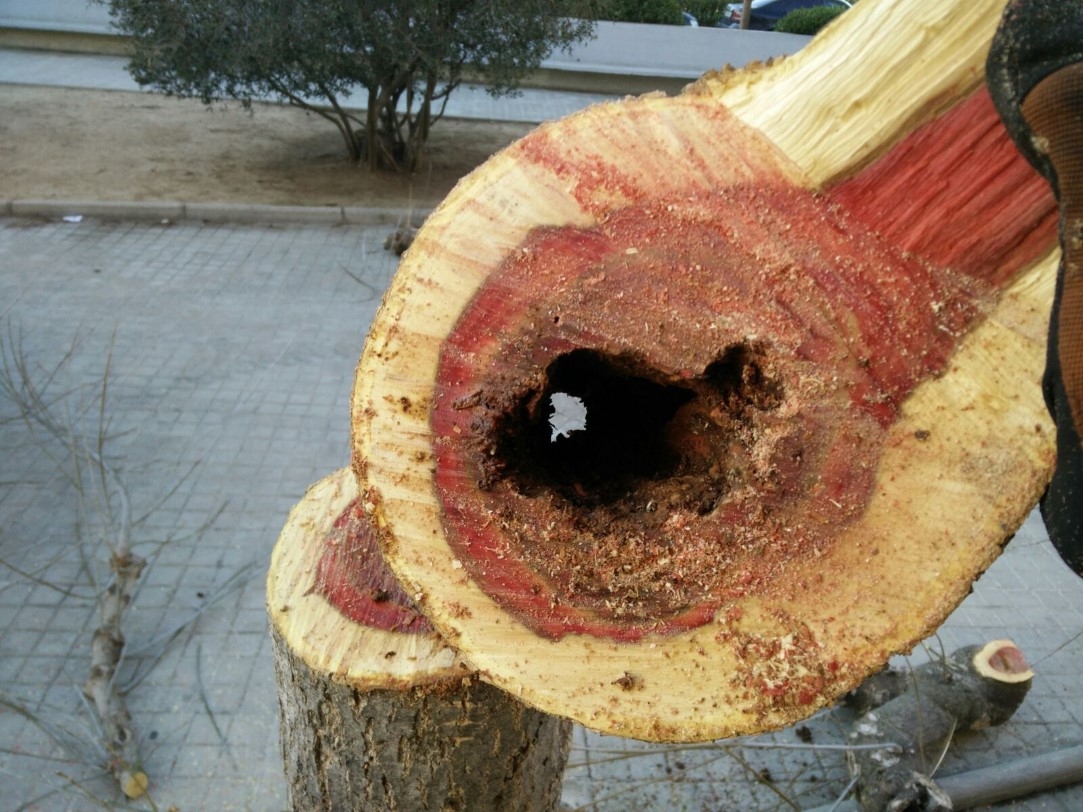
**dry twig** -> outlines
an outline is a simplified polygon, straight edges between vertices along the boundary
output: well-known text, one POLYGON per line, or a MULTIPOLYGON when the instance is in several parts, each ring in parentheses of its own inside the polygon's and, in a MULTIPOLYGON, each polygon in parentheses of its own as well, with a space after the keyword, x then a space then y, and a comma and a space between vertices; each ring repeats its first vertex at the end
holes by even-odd
POLYGON ((0 392, 15 406, 18 419, 36 433, 43 433, 63 450, 69 463, 64 469, 79 498, 80 526, 87 526, 88 502, 93 504, 102 538, 109 551, 110 580, 98 597, 100 622, 92 638, 90 672, 82 692, 92 704, 101 731, 109 769, 127 798, 140 798, 146 793, 148 779, 142 767, 132 720, 116 682, 116 673, 125 646, 121 625, 147 561, 132 551, 133 522, 128 491, 118 468, 108 460, 105 449, 110 435, 107 407, 113 344, 111 340, 100 385, 89 402, 73 397, 77 389, 52 397, 48 390, 80 345, 77 337, 61 361, 39 381, 21 345, 9 329, 7 343, 0 342, 0 392), (89 436, 82 428, 84 421, 94 418, 94 431, 89 436))

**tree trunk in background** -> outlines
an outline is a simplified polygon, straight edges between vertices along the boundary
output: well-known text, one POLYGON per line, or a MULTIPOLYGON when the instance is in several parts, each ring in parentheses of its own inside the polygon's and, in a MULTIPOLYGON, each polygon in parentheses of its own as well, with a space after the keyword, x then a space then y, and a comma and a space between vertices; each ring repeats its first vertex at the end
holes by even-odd
POLYGON ((413 812, 417 810, 493 810, 547 812, 558 808, 571 724, 530 708, 500 690, 481 682, 419 618, 400 611, 389 630, 367 626, 349 616, 364 617, 366 588, 376 595, 374 623, 396 598, 391 587, 377 576, 350 584, 337 579, 335 554, 359 551, 355 539, 366 532, 363 513, 349 513, 358 493, 351 473, 343 470, 315 485, 291 513, 274 551, 268 581, 268 608, 271 619, 275 672, 278 685, 283 756, 291 810, 359 810, 413 812))

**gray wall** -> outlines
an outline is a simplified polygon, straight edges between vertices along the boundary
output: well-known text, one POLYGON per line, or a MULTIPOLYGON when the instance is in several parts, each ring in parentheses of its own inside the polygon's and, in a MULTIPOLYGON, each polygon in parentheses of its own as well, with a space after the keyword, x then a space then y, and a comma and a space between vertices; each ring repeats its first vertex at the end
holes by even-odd
POLYGON ((113 34, 107 7, 84 0, 0 0, 0 27, 7 27, 46 31, 68 31, 76 33, 113 34))

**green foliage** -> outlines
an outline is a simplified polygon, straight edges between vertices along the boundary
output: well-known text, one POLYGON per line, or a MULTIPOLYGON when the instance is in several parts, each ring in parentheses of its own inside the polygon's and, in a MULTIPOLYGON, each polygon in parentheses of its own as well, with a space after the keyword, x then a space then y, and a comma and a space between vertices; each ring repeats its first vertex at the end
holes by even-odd
POLYGON ((681 0, 604 0, 598 12, 600 19, 622 22, 680 25, 683 24, 682 10, 684 10, 681 0))
POLYGON ((780 19, 775 29, 777 32, 807 35, 814 35, 828 23, 847 10, 844 6, 818 6, 791 11, 780 19))
POLYGON ((256 98, 275 97, 325 117, 339 129, 352 160, 366 160, 371 168, 381 166, 414 171, 432 125, 442 116, 448 97, 468 74, 495 95, 512 92, 551 53, 592 35, 591 11, 595 0, 96 0, 108 5, 116 28, 131 37, 134 51, 128 69, 138 83, 174 95, 197 96, 207 104, 231 98, 248 105, 256 98), (343 104, 355 92, 366 112, 351 112, 343 104))

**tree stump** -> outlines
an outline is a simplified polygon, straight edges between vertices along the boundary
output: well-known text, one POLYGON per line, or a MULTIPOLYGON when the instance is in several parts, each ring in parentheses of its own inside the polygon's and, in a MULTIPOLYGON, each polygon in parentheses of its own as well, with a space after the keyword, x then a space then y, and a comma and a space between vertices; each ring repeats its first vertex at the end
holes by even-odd
POLYGON ((571 724, 528 707, 504 692, 482 682, 415 611, 386 568, 372 539, 370 520, 358 502, 356 483, 351 471, 342 470, 314 485, 290 514, 272 555, 267 591, 280 710, 282 746, 291 810, 475 810, 548 811, 558 807, 571 724))
POLYGON ((358 369, 353 400, 354 466, 389 563, 434 626, 489 680, 536 706, 605 732, 651 740, 695 741, 749 733, 789 724, 825 706, 931 632, 968 593, 1045 490, 1054 460, 1054 433, 1038 386, 1057 263, 1055 201, 1009 141, 982 83, 985 58, 1004 0, 930 4, 919 0, 862 0, 796 56, 764 66, 709 75, 675 98, 652 96, 597 106, 534 131, 467 176, 417 233, 375 319, 358 369))

